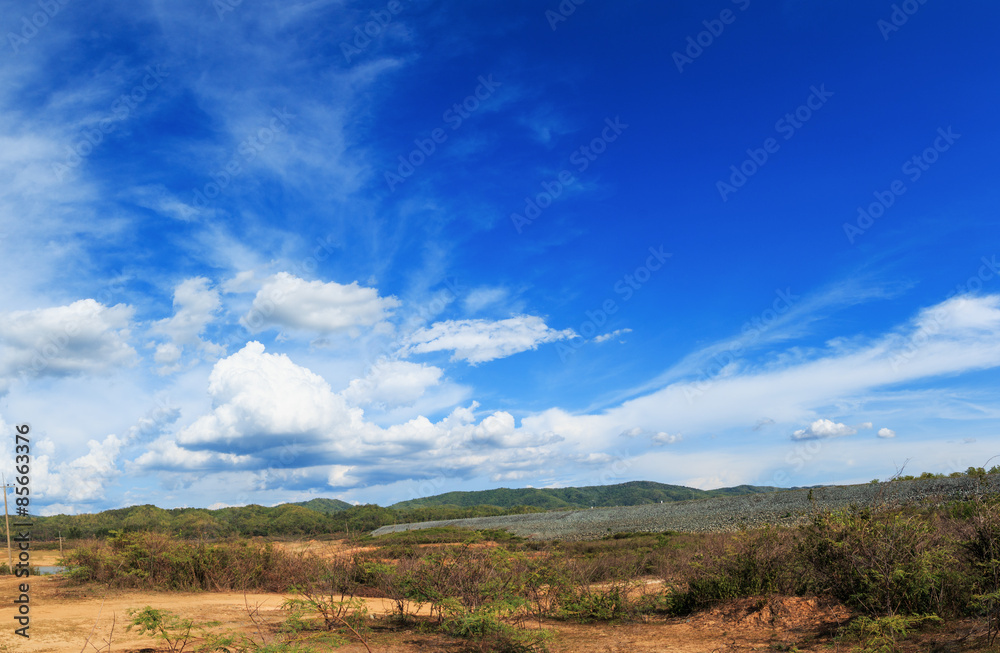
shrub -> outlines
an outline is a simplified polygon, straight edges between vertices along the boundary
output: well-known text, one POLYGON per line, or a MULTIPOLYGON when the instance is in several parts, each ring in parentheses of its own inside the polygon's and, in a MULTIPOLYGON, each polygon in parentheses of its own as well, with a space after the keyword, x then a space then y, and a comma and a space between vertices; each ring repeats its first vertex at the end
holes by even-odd
POLYGON ((899 650, 898 642, 908 636, 914 627, 918 627, 929 622, 937 623, 942 620, 935 615, 926 615, 908 616, 896 615, 886 617, 870 618, 866 616, 861 616, 853 620, 845 630, 845 634, 849 636, 856 636, 861 644, 861 653, 895 653, 899 650))
POLYGON ((795 593, 803 588, 796 579, 799 575, 794 560, 790 560, 793 549, 791 541, 784 532, 772 527, 743 532, 726 554, 706 564, 697 564, 688 580, 687 591, 676 593, 670 600, 673 611, 681 615, 730 599, 781 592, 795 593))
POLYGON ((961 594, 961 582, 954 568, 957 563, 953 546, 945 540, 931 515, 915 515, 889 509, 854 509, 819 514, 803 530, 804 536, 798 551, 811 566, 815 591, 826 592, 869 615, 892 616, 898 614, 940 613, 953 605, 956 594, 961 594))

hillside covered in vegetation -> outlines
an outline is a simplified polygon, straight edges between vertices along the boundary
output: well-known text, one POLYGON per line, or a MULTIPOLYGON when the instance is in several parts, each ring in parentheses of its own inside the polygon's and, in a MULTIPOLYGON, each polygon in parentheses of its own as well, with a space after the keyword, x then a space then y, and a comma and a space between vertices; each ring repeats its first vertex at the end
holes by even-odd
POLYGON ((163 509, 152 505, 133 506, 94 514, 35 517, 34 537, 49 541, 59 535, 71 539, 107 536, 114 531, 127 532, 145 531, 176 535, 185 538, 210 539, 235 536, 293 536, 370 531, 386 525, 472 517, 483 517, 558 510, 637 505, 773 491, 779 489, 748 486, 707 491, 652 482, 631 482, 617 485, 550 489, 499 489, 474 492, 455 492, 399 503, 386 507, 371 504, 354 506, 339 500, 322 498, 270 507, 253 505, 212 510, 196 508, 163 509))

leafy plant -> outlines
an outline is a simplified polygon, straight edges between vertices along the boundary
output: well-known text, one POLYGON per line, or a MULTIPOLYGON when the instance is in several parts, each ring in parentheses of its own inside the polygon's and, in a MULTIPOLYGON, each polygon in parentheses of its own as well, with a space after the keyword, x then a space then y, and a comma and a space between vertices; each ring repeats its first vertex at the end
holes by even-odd
POLYGON ((845 630, 845 634, 857 637, 860 641, 862 653, 895 653, 900 650, 898 646, 900 640, 905 639, 914 628, 929 623, 940 623, 941 619, 937 615, 923 615, 907 616, 897 615, 873 618, 861 616, 853 620, 845 630))
POLYGON ((132 620, 125 630, 130 631, 135 627, 141 635, 147 635, 163 641, 171 653, 182 653, 195 638, 200 638, 204 641, 193 650, 197 651, 213 651, 222 650, 233 643, 233 637, 215 635, 207 631, 206 627, 217 626, 220 622, 207 622, 196 626, 192 619, 182 618, 168 610, 158 610, 146 605, 142 610, 131 609, 126 612, 132 620))

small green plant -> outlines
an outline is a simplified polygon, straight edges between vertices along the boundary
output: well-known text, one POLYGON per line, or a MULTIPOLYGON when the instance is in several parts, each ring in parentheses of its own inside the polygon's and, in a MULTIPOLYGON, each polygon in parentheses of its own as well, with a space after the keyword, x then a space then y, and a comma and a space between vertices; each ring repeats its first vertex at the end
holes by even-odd
POLYGON ((633 616, 634 611, 632 603, 628 595, 629 586, 625 583, 614 583, 611 587, 595 589, 577 587, 567 589, 559 598, 559 616, 584 623, 596 621, 619 621, 633 616))
POLYGON ((471 641, 468 650, 478 653, 539 653, 547 650, 546 642, 551 638, 551 632, 543 630, 527 630, 510 624, 505 621, 519 614, 523 607, 520 602, 511 602, 499 601, 482 606, 474 610, 468 610, 457 601, 446 599, 445 608, 446 617, 443 623, 443 629, 450 634, 471 641))
POLYGON ((895 653, 900 650, 898 646, 899 642, 910 634, 913 629, 928 623, 938 623, 942 621, 938 616, 931 614, 908 616, 897 615, 873 618, 861 616, 853 620, 845 630, 845 634, 859 638, 861 653, 895 653))
POLYGON ((139 634, 153 637, 164 642, 169 653, 183 653, 195 639, 203 639, 202 643, 195 647, 193 651, 217 651, 233 644, 233 637, 212 634, 205 628, 219 625, 219 622, 207 622, 196 625, 191 619, 183 618, 167 610, 158 610, 146 605, 143 609, 131 609, 126 612, 132 620, 125 630, 130 631, 134 628, 138 630, 139 634))

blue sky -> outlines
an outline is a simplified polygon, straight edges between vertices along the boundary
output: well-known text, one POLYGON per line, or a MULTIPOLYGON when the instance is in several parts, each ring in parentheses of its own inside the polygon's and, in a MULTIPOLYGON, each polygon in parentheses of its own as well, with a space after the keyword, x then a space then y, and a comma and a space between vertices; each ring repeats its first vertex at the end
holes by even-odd
POLYGON ((906 469, 945 473, 985 464, 997 450, 1000 289, 997 164, 1000 47, 993 32, 1000 10, 994 3, 718 1, 290 2, 215 0, 117 2, 3 2, 0 242, 0 427, 29 423, 33 434, 32 496, 40 513, 87 512, 143 502, 168 507, 272 504, 321 496, 384 504, 451 490, 608 484, 640 479, 702 487, 866 482, 906 469))

